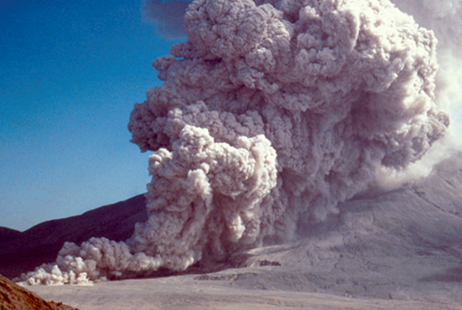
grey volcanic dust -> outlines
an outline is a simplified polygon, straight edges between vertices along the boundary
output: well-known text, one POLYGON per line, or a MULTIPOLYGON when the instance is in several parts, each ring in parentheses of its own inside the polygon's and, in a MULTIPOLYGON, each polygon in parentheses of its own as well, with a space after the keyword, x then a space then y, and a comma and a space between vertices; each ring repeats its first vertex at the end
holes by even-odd
POLYGON ((437 139, 442 138, 449 123, 448 116, 439 110, 435 97, 435 77, 437 73, 436 40, 433 32, 420 27, 410 16, 400 11, 388 0, 267 0, 196 0, 189 5, 184 18, 188 40, 171 47, 171 55, 157 59, 153 64, 164 84, 147 92, 147 101, 135 106, 130 118, 129 129, 141 151, 155 151, 149 158, 149 170, 152 176, 147 195, 148 222, 137 224, 133 236, 125 243, 93 238, 79 246, 66 242, 54 264, 45 265, 21 278, 30 284, 79 283, 150 275, 161 267, 180 272, 201 261, 209 265, 225 261, 234 253, 266 244, 289 241, 296 238, 297 222, 316 223, 337 212, 338 204, 368 189, 380 168, 399 170, 420 159, 437 139))

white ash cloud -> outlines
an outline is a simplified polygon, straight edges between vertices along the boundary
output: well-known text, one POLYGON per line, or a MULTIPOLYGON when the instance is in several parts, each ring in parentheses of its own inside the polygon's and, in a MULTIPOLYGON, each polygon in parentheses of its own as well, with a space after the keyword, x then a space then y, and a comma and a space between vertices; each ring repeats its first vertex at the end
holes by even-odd
MULTIPOLYGON (((393 0, 397 7, 412 15, 419 24, 424 27, 433 30, 438 40, 438 53, 437 57, 440 68, 436 80, 437 87, 436 92, 437 99, 440 105, 444 105, 446 109, 451 110, 451 115, 456 117, 457 122, 462 122, 462 117, 458 112, 462 106, 462 72, 460 69, 462 62, 462 54, 459 52, 462 47, 462 0, 441 0, 437 1, 421 0, 393 0)), ((462 132, 462 127, 457 130, 459 136, 462 132)))
MULTIPOLYGON (((397 7, 412 15, 420 25, 429 29, 433 30, 438 40, 438 53, 437 57, 440 68, 436 80, 436 98, 440 105, 444 105, 446 110, 450 111, 451 116, 455 117, 456 122, 453 122, 451 127, 459 126, 459 128, 453 128, 453 134, 462 135, 462 127, 457 124, 462 122, 462 116, 459 111, 462 107, 462 71, 460 70, 462 62, 462 54, 459 52, 462 47, 462 0, 441 0, 437 1, 421 0, 393 0, 397 7)), ((457 143, 459 139, 452 139, 453 143, 457 143)))
POLYGON ((437 59, 439 67, 435 80, 435 102, 451 115, 451 123, 445 137, 436 142, 436 144, 423 159, 400 170, 394 170, 381 167, 377 185, 385 189, 394 189, 420 178, 428 176, 436 163, 453 155, 457 151, 462 149, 462 142, 460 138, 462 131, 462 70, 462 54, 458 53, 462 45, 462 0, 439 0, 435 1, 423 0, 391 0, 402 11, 411 15, 419 25, 433 31, 438 41, 437 48, 437 59))
POLYGON ((164 84, 147 92, 147 101, 135 105, 128 125, 135 143, 144 151, 154 151, 149 160, 149 170, 153 177, 148 187, 147 199, 148 221, 137 225, 133 236, 125 243, 93 238, 79 246, 68 244, 62 249, 56 263, 22 277, 30 283, 70 283, 148 275, 160 268, 181 271, 200 261, 210 264, 224 261, 235 252, 265 244, 284 241, 295 237, 299 218, 306 223, 321 221, 330 214, 338 212, 337 204, 368 188, 380 169, 401 169, 418 160, 427 152, 432 144, 443 136, 449 123, 447 114, 440 111, 435 99, 435 77, 437 72, 436 39, 432 32, 418 26, 410 16, 401 12, 386 0, 325 1, 307 0, 254 1, 248 0, 196 0, 189 6, 184 19, 189 41, 173 45, 171 55, 157 59, 153 64, 164 84))
POLYGON ((462 0, 438 0, 434 1, 428 0, 393 0, 397 7, 409 14, 411 14, 420 25, 434 31, 439 43, 439 48, 450 47, 462 47, 462 0))

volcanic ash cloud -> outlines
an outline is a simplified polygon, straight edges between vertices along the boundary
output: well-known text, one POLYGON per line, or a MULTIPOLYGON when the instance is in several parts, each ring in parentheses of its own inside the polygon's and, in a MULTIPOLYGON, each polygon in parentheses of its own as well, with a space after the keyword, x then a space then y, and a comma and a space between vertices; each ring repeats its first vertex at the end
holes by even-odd
POLYGON ((152 176, 147 195, 148 222, 137 224, 133 235, 126 243, 94 238, 79 246, 66 242, 54 264, 44 266, 22 277, 30 284, 83 283, 100 280, 148 275, 163 267, 179 272, 197 263, 208 266, 225 261, 232 253, 261 245, 289 240, 296 235, 297 221, 316 222, 337 211, 337 204, 368 188, 377 170, 382 167, 401 169, 422 157, 434 141, 442 137, 449 123, 447 115, 439 111, 435 102, 436 40, 432 32, 419 27, 411 17, 399 11, 388 0, 306 1, 195 0, 187 10, 184 21, 189 41, 173 45, 171 55, 157 59, 153 64, 164 84, 147 92, 147 101, 135 105, 128 125, 135 143, 144 151, 155 151, 149 158, 149 170, 152 176))

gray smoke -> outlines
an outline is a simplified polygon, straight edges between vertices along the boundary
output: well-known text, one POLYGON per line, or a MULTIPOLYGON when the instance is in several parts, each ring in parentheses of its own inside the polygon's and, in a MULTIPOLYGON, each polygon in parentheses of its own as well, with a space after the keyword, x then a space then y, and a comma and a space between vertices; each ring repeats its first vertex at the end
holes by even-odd
POLYGON ((462 47, 462 0, 456 0, 433 1, 429 0, 393 0, 397 7, 413 16, 418 23, 422 26, 433 30, 439 41, 439 49, 451 47, 462 47))
POLYGON ((233 253, 257 246, 290 240, 296 237, 297 222, 316 223, 337 212, 338 203, 368 189, 380 169, 401 170, 422 157, 434 142, 442 137, 449 123, 447 114, 440 111, 435 99, 435 78, 437 73, 436 40, 433 32, 418 26, 412 17, 403 13, 387 0, 283 0, 265 1, 239 0, 196 0, 188 7, 184 20, 189 40, 172 46, 171 55, 157 59, 153 64, 164 84, 147 92, 147 101, 135 106, 130 118, 129 129, 141 151, 155 151, 149 158, 149 170, 152 176, 147 195, 148 222, 137 225, 133 236, 125 243, 93 238, 79 246, 68 242, 62 249, 55 264, 47 265, 22 277, 29 283, 87 283, 100 280, 148 275, 163 267, 179 272, 201 261, 210 264, 225 261, 233 253))
POLYGON ((154 25, 158 35, 167 39, 184 39, 187 35, 184 26, 183 18, 187 7, 191 1, 185 0, 143 0, 141 11, 144 20, 154 25))
POLYGON ((460 69, 462 66, 462 54, 459 52, 462 47, 462 0, 441 0, 437 1, 423 0, 393 0, 397 7, 407 13, 412 15, 420 25, 429 29, 433 30, 438 40, 438 51, 437 58, 440 67, 436 79, 437 88, 435 93, 437 101, 445 110, 449 111, 453 121, 450 126, 451 142, 452 145, 457 144, 458 149, 462 148, 462 144, 459 137, 462 133, 462 72, 460 69))

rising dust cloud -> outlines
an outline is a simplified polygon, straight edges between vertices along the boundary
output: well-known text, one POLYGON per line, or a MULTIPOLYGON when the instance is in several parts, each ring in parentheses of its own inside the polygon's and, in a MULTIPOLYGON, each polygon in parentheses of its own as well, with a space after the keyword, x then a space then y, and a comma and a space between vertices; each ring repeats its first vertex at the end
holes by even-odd
MULTIPOLYGON (((188 41, 172 46, 171 55, 159 58, 153 64, 164 84, 147 92, 147 101, 135 105, 130 118, 129 129, 141 151, 155 151, 149 158, 149 170, 153 179, 148 185, 147 202, 148 222, 137 224, 133 236, 125 242, 116 242, 101 238, 93 238, 79 245, 65 243, 55 263, 42 266, 22 277, 29 284, 87 283, 149 275, 162 268, 180 272, 197 263, 210 266, 225 261, 234 253, 258 246, 293 240, 297 233, 297 221, 316 223, 337 212, 338 203, 368 189, 380 169, 402 170, 422 157, 434 142, 444 136, 450 118, 437 106, 436 77, 438 67, 436 53, 437 41, 432 31, 419 27, 412 17, 400 11, 388 0, 268 0, 196 0, 190 4, 184 18, 188 41)), ((151 9, 158 2, 149 3, 151 9)))

